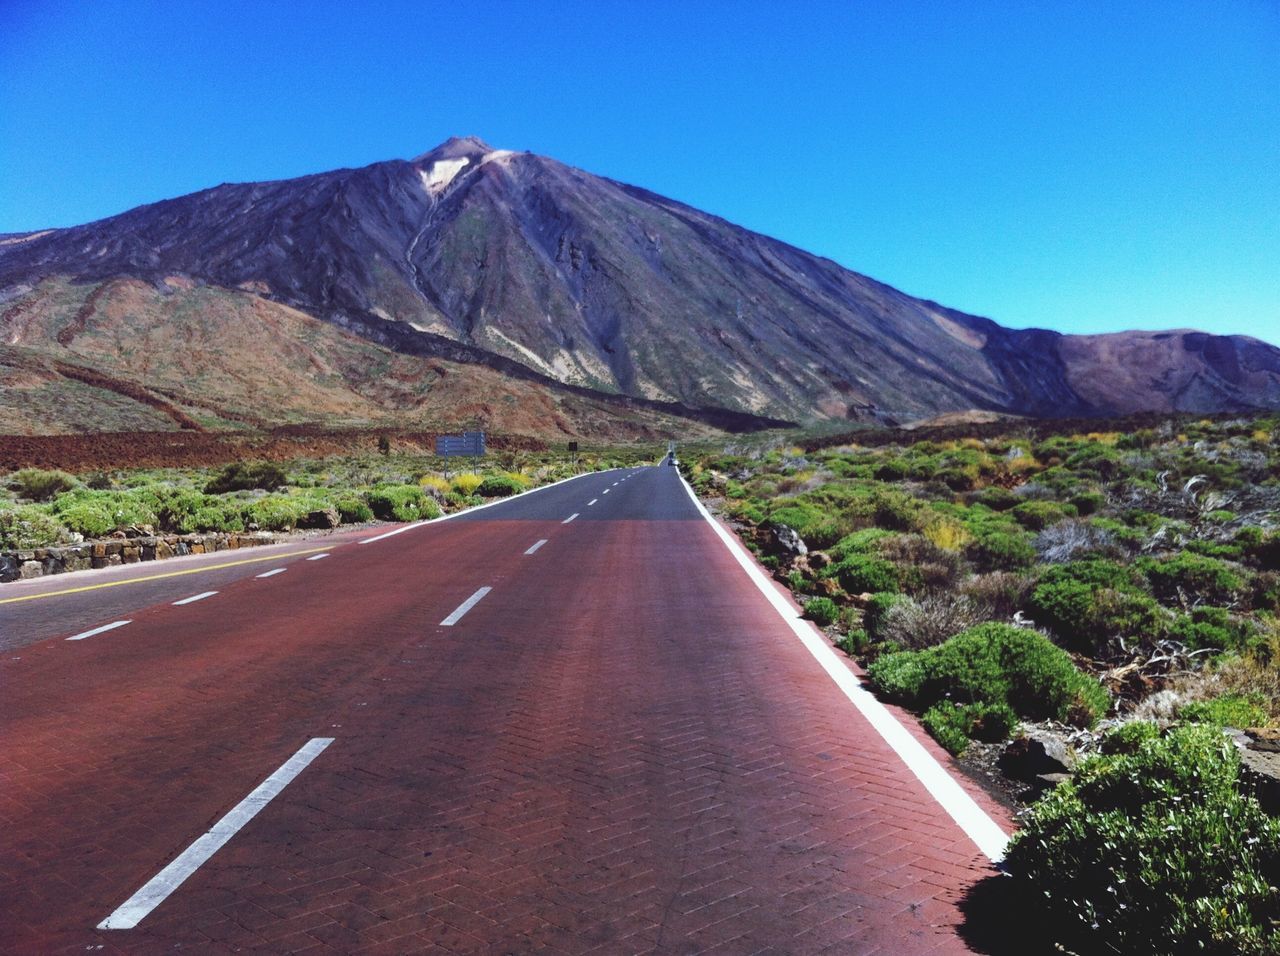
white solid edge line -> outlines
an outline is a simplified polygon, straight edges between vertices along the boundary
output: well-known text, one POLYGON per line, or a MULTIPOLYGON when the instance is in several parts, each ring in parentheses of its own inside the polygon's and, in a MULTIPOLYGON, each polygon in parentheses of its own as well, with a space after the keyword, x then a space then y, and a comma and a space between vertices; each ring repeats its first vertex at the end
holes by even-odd
POLYGON ((532 555, 547 543, 547 539, 540 539, 524 552, 525 555, 532 555))
POLYGON ((314 738, 305 744, 279 768, 155 876, 98 925, 98 929, 132 929, 177 888, 260 811, 333 742, 334 738, 314 738))
POLYGON ((428 524, 446 521, 473 512, 503 504, 522 496, 536 493, 576 479, 608 472, 585 472, 510 496, 431 519, 417 521, 367 539, 362 539, 357 543, 362 545, 376 542, 414 529, 428 524))
POLYGON ((172 606, 181 606, 197 602, 215 595, 220 592, 215 590, 203 592, 177 601, 172 602, 172 606))
POLYGON ((330 552, 323 552, 309 557, 304 560, 310 561, 314 561, 326 558, 330 556, 330 552))
POLYGON ((71 636, 65 639, 69 641, 79 641, 102 633, 107 632, 131 623, 131 620, 120 620, 71 636))
POLYGON ((571 522, 580 515, 578 513, 574 513, 560 523, 567 524, 571 522))
POLYGON ((255 577, 260 579, 267 578, 286 572, 287 568, 283 568, 278 568, 256 575, 255 577))
POLYGON ((473 594, 447 617, 440 622, 440 626, 452 626, 458 622, 461 618, 492 590, 488 585, 480 588, 473 594))
POLYGON ((793 608, 753 562, 742 547, 709 513, 681 474, 680 480, 699 511, 750 578, 828 675, 983 854, 996 864, 1003 859, 1009 837, 884 705, 866 689, 838 657, 826 638, 793 608))

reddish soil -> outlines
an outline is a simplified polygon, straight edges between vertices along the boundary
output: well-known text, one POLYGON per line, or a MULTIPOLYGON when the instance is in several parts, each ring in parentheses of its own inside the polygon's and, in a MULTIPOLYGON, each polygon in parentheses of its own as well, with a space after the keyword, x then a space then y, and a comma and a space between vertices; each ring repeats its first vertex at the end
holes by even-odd
MULTIPOLYGON (((376 452, 379 436, 386 436, 396 450, 432 451, 438 432, 385 429, 329 429, 305 426, 292 426, 265 432, 198 432, 189 430, 169 432, 118 432, 81 435, 26 436, 0 435, 0 472, 27 467, 56 468, 72 472, 129 468, 212 466, 243 459, 276 460, 376 452)), ((527 436, 491 434, 486 438, 489 449, 508 451, 536 451, 546 449, 546 443, 527 436)))

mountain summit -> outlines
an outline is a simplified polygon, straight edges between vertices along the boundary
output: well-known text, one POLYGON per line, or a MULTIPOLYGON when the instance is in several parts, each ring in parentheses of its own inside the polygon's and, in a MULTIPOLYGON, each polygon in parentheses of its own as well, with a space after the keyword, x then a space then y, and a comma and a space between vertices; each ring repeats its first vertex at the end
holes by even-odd
POLYGON ((90 283, 125 277, 172 289, 174 277, 283 304, 402 351, 479 363, 584 389, 795 420, 858 418, 904 420, 970 408, 1034 416, 1107 415, 1144 410, 1210 411, 1280 406, 1280 350, 1255 339, 1181 331, 1070 337, 1044 330, 1013 330, 909 295, 811 254, 664 197, 532 154, 495 149, 475 137, 453 138, 410 161, 396 160, 276 182, 223 185, 78 227, 8 237, 0 242, 0 302, 20 298, 53 277, 90 283))

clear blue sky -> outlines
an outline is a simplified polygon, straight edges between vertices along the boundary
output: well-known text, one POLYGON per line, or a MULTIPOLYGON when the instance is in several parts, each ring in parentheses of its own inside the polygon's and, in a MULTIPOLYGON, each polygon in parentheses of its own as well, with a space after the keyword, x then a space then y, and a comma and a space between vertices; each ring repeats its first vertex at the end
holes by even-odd
POLYGON ((495 146, 537 152, 668 195, 815 252, 910 292, 1010 324, 1088 333, 1129 328, 1193 327, 1280 340, 1280 1, 1120 2, 676 2, 464 0, 404 3, 0 0, 0 232, 75 224, 222 182, 279 178, 421 153, 451 135, 478 135, 495 146))

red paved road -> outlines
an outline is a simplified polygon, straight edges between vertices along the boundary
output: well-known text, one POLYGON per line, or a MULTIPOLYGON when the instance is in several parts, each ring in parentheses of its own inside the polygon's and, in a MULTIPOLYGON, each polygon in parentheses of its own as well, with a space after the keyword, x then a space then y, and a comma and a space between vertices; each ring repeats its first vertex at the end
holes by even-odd
POLYGON ((425 526, 370 545, 351 544, 267 580, 247 576, 197 604, 139 609, 128 626, 79 642, 44 640, 0 664, 4 696, 0 734, 0 949, 9 952, 242 948, 272 951, 866 953, 962 952, 955 902, 968 886, 992 872, 983 857, 813 660, 695 511, 671 469, 647 469, 614 487, 625 472, 589 476, 459 520, 425 526), (94 927, 311 738, 332 736, 334 743, 133 930, 99 930, 94 927), (493 589, 451 628, 438 623, 482 585, 493 589))

